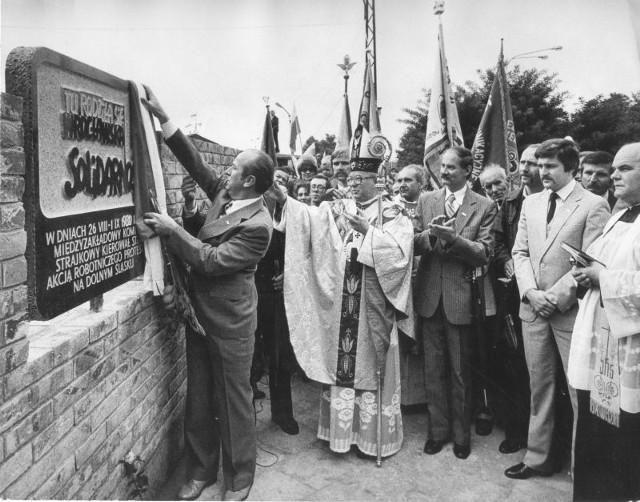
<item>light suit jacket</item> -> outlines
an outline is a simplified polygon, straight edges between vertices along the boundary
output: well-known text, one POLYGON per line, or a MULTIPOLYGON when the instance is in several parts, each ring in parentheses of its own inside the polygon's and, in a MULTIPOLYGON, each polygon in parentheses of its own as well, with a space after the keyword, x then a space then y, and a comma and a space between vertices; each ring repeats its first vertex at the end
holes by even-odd
MULTIPOLYGON (((457 213, 454 225, 458 236, 452 245, 444 244, 442 240, 417 234, 415 238, 415 253, 422 256, 416 277, 414 307, 420 316, 433 317, 441 297, 446 318, 453 324, 464 325, 471 323, 471 286, 469 278, 470 269, 487 265, 493 255, 494 243, 493 227, 497 212, 494 202, 468 189, 457 213)), ((445 214, 445 189, 420 195, 415 215, 414 225, 417 232, 422 232, 434 217, 445 214)))
POLYGON ((572 267, 569 261, 569 254, 561 248, 560 243, 565 242, 584 251, 600 235, 610 215, 609 206, 607 200, 588 191, 577 182, 574 188, 562 206, 558 208, 547 233, 546 219, 550 192, 546 190, 529 196, 524 200, 512 254, 518 287, 521 295, 520 317, 523 321, 532 322, 537 316, 523 295, 531 289, 554 293, 558 299, 557 310, 550 316, 549 321, 555 328, 572 331, 577 311, 576 284, 570 272, 572 267))

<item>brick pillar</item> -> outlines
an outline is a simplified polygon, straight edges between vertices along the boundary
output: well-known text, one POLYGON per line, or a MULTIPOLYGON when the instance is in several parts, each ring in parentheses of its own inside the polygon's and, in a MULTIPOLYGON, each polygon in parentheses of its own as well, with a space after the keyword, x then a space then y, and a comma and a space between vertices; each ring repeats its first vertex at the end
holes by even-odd
MULTIPOLYGON (((0 377, 26 362, 28 354, 28 342, 25 336, 27 313, 27 270, 25 256, 26 243, 25 216, 22 200, 25 183, 25 155, 23 146, 22 109, 22 98, 1 92, 0 141, 0 377)), ((4 397, 0 395, 0 403, 4 397)))

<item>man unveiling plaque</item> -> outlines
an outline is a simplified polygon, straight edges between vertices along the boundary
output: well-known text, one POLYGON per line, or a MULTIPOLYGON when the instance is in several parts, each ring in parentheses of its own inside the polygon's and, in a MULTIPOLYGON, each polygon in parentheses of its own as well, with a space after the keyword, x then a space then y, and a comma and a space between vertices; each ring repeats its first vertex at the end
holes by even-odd
POLYGON ((133 186, 135 163, 132 157, 128 82, 48 49, 19 47, 9 54, 6 66, 7 92, 23 97, 26 167, 26 187, 24 200, 26 213, 28 280, 30 313, 33 318, 51 318, 139 275, 144 267, 143 249, 136 232, 134 217, 133 186))

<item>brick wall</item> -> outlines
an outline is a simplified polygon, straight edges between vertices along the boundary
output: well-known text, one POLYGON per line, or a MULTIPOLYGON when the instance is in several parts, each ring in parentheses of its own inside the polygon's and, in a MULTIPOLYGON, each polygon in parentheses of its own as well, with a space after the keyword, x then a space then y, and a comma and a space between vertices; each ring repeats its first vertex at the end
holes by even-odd
MULTIPOLYGON (((27 298, 25 249, 27 237, 24 228, 25 216, 22 198, 24 189, 25 159, 23 146, 22 113, 22 102, 21 98, 2 93, 0 100, 1 105, 0 124, 0 148, 2 153, 0 161, 0 376, 12 371, 21 366, 27 361, 28 345, 25 335, 27 298)), ((0 461, 4 460, 4 453, 0 447, 0 461)))
MULTIPOLYGON (((165 175, 164 179, 167 196, 167 208, 168 214, 179 220, 182 210, 182 206, 184 201, 180 189, 183 177, 186 173, 186 171, 173 155, 164 142, 161 146, 160 155, 165 175)), ((206 163, 219 174, 222 174, 232 163, 234 159, 241 151, 239 150, 224 146, 209 141, 205 141, 191 137, 191 139, 196 147, 201 153, 206 163)), ((198 188, 196 198, 200 200, 205 208, 208 206, 209 202, 203 192, 198 188)))

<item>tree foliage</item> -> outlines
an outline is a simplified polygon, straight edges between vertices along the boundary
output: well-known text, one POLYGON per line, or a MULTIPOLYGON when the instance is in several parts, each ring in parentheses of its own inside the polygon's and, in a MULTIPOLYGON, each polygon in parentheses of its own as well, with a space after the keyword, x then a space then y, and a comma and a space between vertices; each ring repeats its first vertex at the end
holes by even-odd
POLYGON ((321 140, 317 140, 314 136, 311 136, 304 142, 302 150, 304 152, 313 142, 315 145, 316 154, 324 154, 325 152, 330 155, 335 150, 336 144, 336 136, 333 134, 325 134, 325 138, 321 140))
POLYGON ((578 108, 573 114, 571 120, 571 136, 579 143, 582 150, 603 150, 613 154, 624 144, 635 141, 640 141, 640 91, 630 96, 618 93, 611 93, 608 98, 601 95, 589 100, 580 98, 578 108))
MULTIPOLYGON (((589 100, 580 97, 576 110, 569 116, 564 107, 569 93, 557 90, 560 82, 556 74, 551 74, 544 70, 535 69, 523 70, 515 64, 507 73, 518 146, 520 151, 528 144, 537 143, 549 138, 571 135, 583 150, 603 150, 614 154, 623 144, 640 140, 640 91, 629 96, 619 93, 612 93, 607 97, 601 95, 589 100)), ((468 81, 462 86, 456 86, 456 100, 465 146, 471 147, 485 107, 495 75, 495 68, 478 71, 478 81, 468 81)), ((422 158, 428 113, 429 91, 423 90, 424 94, 415 108, 404 108, 407 117, 399 120, 407 125, 398 147, 398 162, 400 166, 412 163, 422 163, 422 158)))

